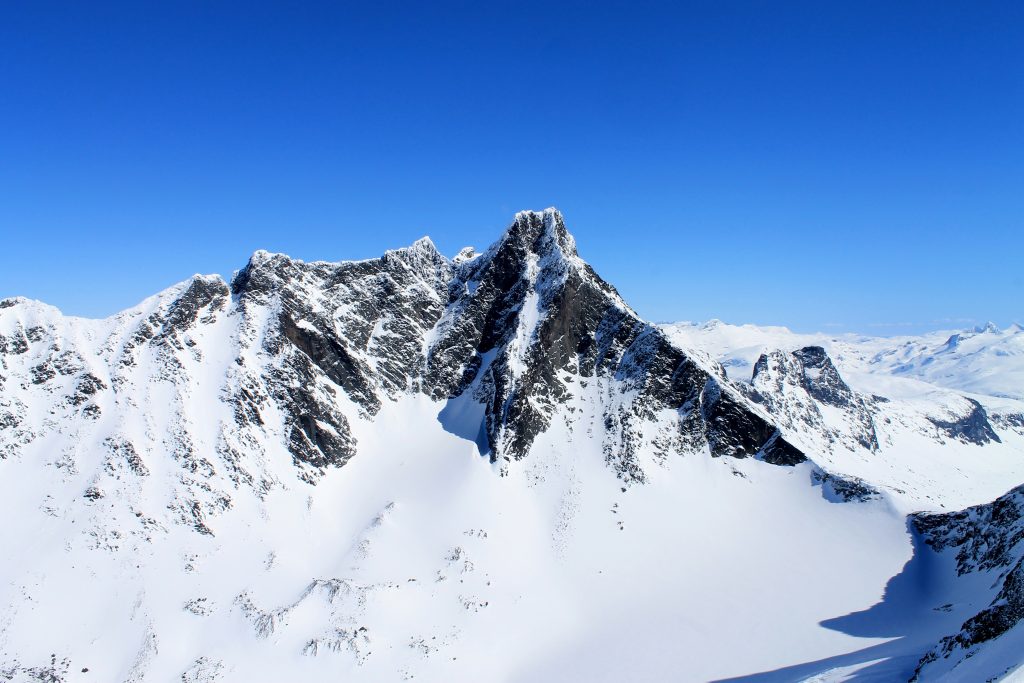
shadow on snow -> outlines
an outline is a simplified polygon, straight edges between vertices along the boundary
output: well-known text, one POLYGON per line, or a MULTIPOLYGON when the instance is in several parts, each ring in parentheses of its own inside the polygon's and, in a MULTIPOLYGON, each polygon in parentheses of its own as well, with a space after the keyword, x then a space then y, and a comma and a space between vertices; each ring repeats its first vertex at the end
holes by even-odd
POLYGON ((944 568, 933 551, 910 529, 914 553, 899 573, 888 581, 881 601, 865 610, 826 620, 819 625, 855 637, 893 639, 860 650, 768 671, 720 680, 714 683, 789 683, 851 668, 856 670, 843 672, 842 680, 868 682, 906 681, 912 676, 921 656, 945 635, 958 628, 962 620, 961 616, 938 610, 932 601, 941 597, 941 587, 945 574, 944 568))
POLYGON ((438 420, 444 430, 461 438, 474 442, 480 455, 489 455, 491 450, 486 428, 485 405, 472 398, 470 391, 465 391, 460 396, 449 399, 438 415, 438 420))

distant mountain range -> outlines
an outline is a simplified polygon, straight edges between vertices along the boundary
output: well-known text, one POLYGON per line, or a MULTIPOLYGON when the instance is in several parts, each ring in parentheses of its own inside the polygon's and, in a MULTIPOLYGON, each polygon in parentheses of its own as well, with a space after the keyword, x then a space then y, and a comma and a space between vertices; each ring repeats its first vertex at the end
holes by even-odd
POLYGON ((722 362, 735 379, 747 379, 759 354, 765 350, 812 345, 822 346, 848 373, 886 374, 917 379, 942 387, 970 393, 1024 400, 1024 328, 1014 323, 1002 331, 991 322, 971 329, 934 332, 919 336, 874 337, 854 334, 835 335, 794 333, 785 328, 748 325, 730 325, 717 320, 703 323, 679 323, 662 326, 672 337, 682 343, 699 346, 722 362))
POLYGON ((23 297, 0 300, 0 507, 5 558, 0 567, 0 681, 661 681, 1011 680, 1024 673, 1024 489, 1024 400, 1024 333, 1019 326, 898 338, 793 334, 784 328, 646 322, 580 258, 561 215, 552 209, 519 213, 494 245, 447 258, 426 238, 368 261, 308 262, 258 251, 231 281, 198 275, 104 321, 75 318, 23 297))

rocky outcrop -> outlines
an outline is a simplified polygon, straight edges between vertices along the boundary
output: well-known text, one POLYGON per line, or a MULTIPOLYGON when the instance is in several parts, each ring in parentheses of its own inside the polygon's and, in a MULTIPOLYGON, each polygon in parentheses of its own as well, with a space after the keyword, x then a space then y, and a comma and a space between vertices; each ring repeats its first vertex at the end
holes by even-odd
POLYGON ((357 445, 342 406, 349 401, 362 416, 373 417, 384 401, 421 388, 425 360, 424 339, 444 311, 453 267, 426 238, 408 248, 392 251, 377 259, 338 263, 296 261, 283 255, 257 252, 232 281, 231 290, 237 299, 242 345, 252 349, 257 366, 239 365, 237 388, 231 395, 240 427, 256 429, 261 404, 255 397, 269 397, 284 418, 288 447, 297 463, 305 467, 305 478, 313 482, 325 467, 342 465, 356 453, 357 445), (265 362, 274 367, 269 373, 260 369, 265 362))
POLYGON ((841 408, 848 408, 857 404, 857 398, 854 393, 842 378, 824 349, 819 346, 808 346, 797 350, 792 354, 800 363, 802 367, 801 383, 810 396, 823 403, 841 408))
POLYGON ((859 395, 848 386, 822 347, 808 346, 789 353, 778 350, 761 355, 755 364, 748 394, 752 400, 763 405, 780 425, 794 432, 818 435, 827 445, 839 444, 851 450, 866 449, 875 453, 879 447, 873 414, 873 399, 859 395), (822 405, 835 409, 828 420, 823 412, 822 405))
POLYGON ((881 494, 877 489, 861 479, 854 477, 841 476, 816 468, 812 473, 812 482, 822 487, 826 499, 835 502, 865 502, 880 498, 881 494))
POLYGON ((1000 438, 993 429, 985 409, 980 403, 973 399, 964 398, 970 405, 970 409, 966 414, 947 419, 928 418, 938 430, 946 436, 968 443, 983 445, 990 442, 1001 442, 1000 438))
POLYGON ((1024 486, 1014 489, 993 502, 946 514, 922 514, 913 516, 911 522, 914 529, 934 551, 955 553, 957 575, 982 574, 990 576, 994 594, 988 606, 965 621, 958 632, 945 637, 921 659, 912 680, 917 680, 932 669, 953 670, 957 663, 973 656, 982 644, 1002 636, 1024 620, 1024 486))

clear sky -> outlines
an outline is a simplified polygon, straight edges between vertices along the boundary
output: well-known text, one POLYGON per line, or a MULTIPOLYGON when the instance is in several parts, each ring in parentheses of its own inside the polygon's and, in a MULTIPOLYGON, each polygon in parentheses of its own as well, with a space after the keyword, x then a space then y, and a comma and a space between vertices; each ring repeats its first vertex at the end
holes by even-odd
POLYGON ((259 247, 307 259, 365 258, 429 234, 445 253, 494 241, 518 209, 560 207, 584 257, 643 315, 654 320, 707 319, 787 325, 794 329, 892 334, 994 321, 1001 325, 1024 318, 1024 2, 676 2, 672 3, 210 2, 49 2, 13 0, 0 6, 0 294, 41 298, 74 315, 107 316, 197 272, 231 275, 259 247))

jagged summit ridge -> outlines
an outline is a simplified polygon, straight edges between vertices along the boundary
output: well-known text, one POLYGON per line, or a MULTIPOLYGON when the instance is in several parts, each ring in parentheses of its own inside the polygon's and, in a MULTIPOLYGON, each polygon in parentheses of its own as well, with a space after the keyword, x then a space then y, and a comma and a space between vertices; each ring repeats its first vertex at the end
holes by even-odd
POLYGON ((807 346, 789 353, 777 350, 761 355, 755 364, 748 393, 754 401, 766 407, 776 420, 790 431, 801 435, 820 434, 830 446, 841 443, 853 448, 864 448, 874 452, 878 451, 879 443, 874 420, 874 407, 872 398, 857 395, 842 378, 824 349, 819 346, 807 346), (831 424, 822 413, 830 409, 833 418, 831 424))
MULTIPOLYGON (((500 238, 483 253, 447 260, 426 240, 366 261, 308 264, 278 256, 253 259, 231 284, 243 310, 254 304, 279 307, 278 328, 265 331, 265 339, 286 339, 304 356, 295 371, 308 381, 317 367, 369 416, 375 413, 382 402, 410 391, 421 392, 438 401, 461 400, 480 422, 465 428, 469 434, 482 434, 478 444, 497 462, 524 457, 535 437, 546 429, 557 406, 581 398, 586 377, 613 381, 619 399, 631 390, 630 408, 621 405, 604 420, 617 426, 618 442, 608 442, 609 457, 623 477, 643 479, 642 468, 632 460, 640 445, 628 436, 638 419, 652 420, 657 409, 687 412, 664 442, 691 449, 708 442, 715 454, 753 455, 771 440, 771 450, 784 447, 762 417, 752 414, 741 439, 725 433, 737 427, 717 414, 748 411, 733 390, 715 386, 702 401, 704 389, 723 380, 722 372, 687 358, 656 329, 648 325, 578 255, 575 242, 557 209, 519 212, 500 238)), ((304 438, 292 438, 298 460, 324 462, 309 449, 325 447, 315 429, 304 428, 304 438)), ((300 420, 305 425, 328 424, 330 433, 347 434, 347 426, 325 412, 322 417, 300 420)))
MULTIPOLYGON (((580 256, 560 212, 553 209, 518 212, 502 236, 483 253, 448 260, 427 237, 375 259, 335 262, 298 260, 258 250, 228 285, 217 276, 197 276, 163 293, 123 319, 129 340, 107 345, 120 351, 120 367, 135 367, 145 344, 169 342, 174 348, 197 350, 195 331, 222 323, 233 328, 234 362, 228 369, 226 399, 234 408, 235 427, 257 441, 279 428, 298 467, 311 482, 327 467, 342 465, 358 451, 351 420, 373 419, 384 402, 419 392, 442 404, 460 400, 478 423, 457 429, 479 435, 479 445, 495 462, 506 463, 526 456, 535 438, 546 430, 561 406, 585 403, 607 427, 606 458, 624 480, 644 480, 644 466, 637 459, 649 440, 658 456, 706 447, 715 455, 754 456, 790 463, 804 457, 786 443, 767 417, 730 386, 720 368, 678 350, 658 329, 644 322, 580 256), (643 423, 657 424, 655 437, 641 437, 643 423), (263 418, 269 411, 280 417, 280 427, 273 427, 263 418)), ((170 356, 160 362, 185 367, 170 356)))
MULTIPOLYGON (((566 229, 563 216, 557 208, 550 207, 541 211, 527 210, 518 212, 501 237, 487 250, 486 256, 501 249, 510 242, 528 250, 545 251, 552 247, 559 249, 568 257, 577 258, 575 239, 566 229)), ((442 255, 429 235, 425 235, 408 246, 387 250, 381 258, 422 259, 432 263, 442 260, 450 264, 456 264, 483 255, 471 247, 465 247, 454 257, 449 259, 442 255)), ((283 253, 257 249, 250 257, 243 271, 251 267, 258 268, 286 261, 297 263, 307 263, 283 253)), ((339 266, 379 260, 371 259, 332 261, 317 260, 308 263, 339 266)))
POLYGON ((534 245, 534 250, 540 253, 558 249, 565 258, 577 258, 576 241, 566 228, 563 215, 555 208, 551 207, 542 211, 522 211, 517 213, 501 239, 497 242, 496 246, 511 240, 534 245))

